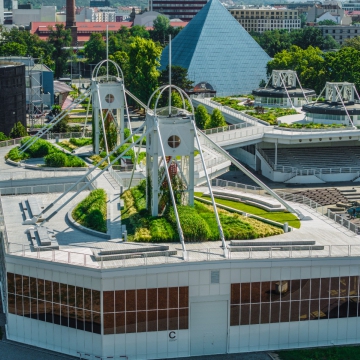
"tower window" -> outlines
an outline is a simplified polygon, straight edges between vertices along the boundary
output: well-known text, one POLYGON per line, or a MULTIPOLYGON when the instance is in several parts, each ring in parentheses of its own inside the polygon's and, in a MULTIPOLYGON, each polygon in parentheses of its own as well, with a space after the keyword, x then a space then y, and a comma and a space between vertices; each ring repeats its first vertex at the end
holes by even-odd
POLYGON ((181 141, 179 137, 175 135, 173 135, 168 138, 168 143, 169 147, 173 148, 177 148, 180 145, 181 141))
POLYGON ((105 101, 108 103, 113 103, 115 98, 114 99, 114 95, 110 94, 107 94, 105 97, 105 101))

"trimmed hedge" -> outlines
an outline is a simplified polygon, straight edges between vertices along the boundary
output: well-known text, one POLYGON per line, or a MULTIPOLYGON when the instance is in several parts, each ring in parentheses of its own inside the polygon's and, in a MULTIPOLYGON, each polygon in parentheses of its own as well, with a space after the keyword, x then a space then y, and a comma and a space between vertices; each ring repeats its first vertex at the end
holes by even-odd
POLYGON ((100 232, 107 233, 107 196, 105 190, 101 189, 97 189, 92 191, 85 199, 76 206, 72 213, 73 219, 83 226, 100 232))
MULTIPOLYGON (((69 154, 65 154, 55 146, 43 139, 38 139, 34 144, 27 149, 25 153, 20 153, 19 147, 11 149, 5 157, 5 159, 9 158, 9 159, 14 161, 18 161, 29 158, 44 158, 45 165, 51 167, 84 167, 86 166, 85 162, 81 159, 73 155, 69 154)), ((24 144, 30 138, 29 137, 22 139, 21 144, 24 144)))
MULTIPOLYGON (((146 208, 146 199, 145 194, 146 182, 142 181, 140 185, 124 192, 121 199, 124 199, 125 207, 121 214, 123 223, 126 225, 129 241, 155 242, 164 242, 179 241, 179 238, 174 210, 170 206, 162 217, 152 217, 146 208)), ((216 220, 212 207, 196 201, 194 207, 186 206, 177 206, 184 237, 187 242, 200 241, 218 241, 220 237, 216 220)), ((254 219, 249 219, 243 216, 218 209, 220 219, 226 240, 237 239, 249 239, 274 235, 283 233, 282 229, 269 225, 254 219)))

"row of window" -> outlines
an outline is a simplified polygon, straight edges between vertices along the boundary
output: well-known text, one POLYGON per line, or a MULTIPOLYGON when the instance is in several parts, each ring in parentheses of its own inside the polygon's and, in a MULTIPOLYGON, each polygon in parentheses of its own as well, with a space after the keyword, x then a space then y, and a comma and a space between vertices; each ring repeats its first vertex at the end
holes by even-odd
MULTIPOLYGON (((246 12, 247 14, 249 13, 252 15, 260 15, 258 14, 265 15, 263 14, 268 15, 270 12, 270 15, 275 15, 275 13, 274 11, 268 12, 270 11, 239 11, 231 10, 230 12, 233 14, 239 14, 244 15, 246 12)), ((278 14, 287 15, 292 15, 293 13, 292 11, 286 12, 288 11, 280 11, 282 12, 277 12, 278 14)), ((295 10, 294 15, 297 15, 297 13, 295 10)))
POLYGON ((31 298, 55 303, 83 309, 91 311, 100 312, 100 291, 90 289, 41 279, 11 273, 7 273, 8 293, 24 296, 31 298))
MULTIPOLYGON (((332 121, 336 121, 347 122, 348 120, 348 116, 346 115, 340 115, 322 114, 306 113, 306 120, 310 121, 314 121, 318 120, 323 121, 323 120, 332 121)), ((350 116, 353 121, 358 120, 360 120, 360 115, 354 115, 350 116)))
POLYGON ((85 331, 101 334, 101 313, 96 312, 50 302, 8 293, 8 312, 15 315, 22 316, 63 326, 85 331))
MULTIPOLYGON (((345 33, 345 30, 342 29, 338 30, 333 29, 332 31, 333 35, 335 33, 345 33)), ((349 28, 346 32, 349 33, 358 33, 358 30, 356 29, 355 28, 352 32, 349 28)), ((326 29, 325 32, 325 33, 329 33, 331 30, 326 29)))
POLYGON ((231 285, 231 305, 240 304, 258 303, 265 302, 277 302, 299 300, 322 299, 354 297, 360 297, 359 280, 360 278, 356 276, 338 277, 310 279, 271 281, 264 282, 240 283, 231 285))
POLYGON ((134 311, 172 309, 177 308, 188 308, 189 297, 188 292, 188 287, 173 287, 169 288, 157 288, 147 289, 129 290, 107 291, 103 291, 103 309, 104 313, 111 312, 134 311))
POLYGON ((355 297, 349 298, 319 299, 312 300, 290 301, 267 303, 257 303, 242 305, 231 305, 230 314, 230 326, 261 324, 298 321, 315 320, 332 319, 339 318, 356 317, 360 315, 359 302, 359 298, 355 297))

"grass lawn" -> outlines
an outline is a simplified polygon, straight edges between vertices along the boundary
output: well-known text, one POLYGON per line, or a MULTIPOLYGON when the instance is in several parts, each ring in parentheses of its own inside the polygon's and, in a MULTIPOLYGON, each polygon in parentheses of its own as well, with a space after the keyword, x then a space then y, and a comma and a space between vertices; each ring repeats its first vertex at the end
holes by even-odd
POLYGON ((283 351, 277 352, 281 360, 354 360, 360 358, 360 346, 338 346, 340 347, 323 348, 319 348, 299 350, 295 350, 283 351))
MULTIPOLYGON (((260 208, 242 203, 234 201, 222 199, 215 199, 216 203, 218 203, 232 208, 252 214, 260 216, 264 218, 282 223, 288 222, 289 226, 296 228, 300 228, 301 224, 299 219, 293 214, 288 212, 269 212, 260 208)), ((210 198, 205 196, 199 192, 195 192, 195 196, 201 197, 207 200, 210 200, 210 198)))

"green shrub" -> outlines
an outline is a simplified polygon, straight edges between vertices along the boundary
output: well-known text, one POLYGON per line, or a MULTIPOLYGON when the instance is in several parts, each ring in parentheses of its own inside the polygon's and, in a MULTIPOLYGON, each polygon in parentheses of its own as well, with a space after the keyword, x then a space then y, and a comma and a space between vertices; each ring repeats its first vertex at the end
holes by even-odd
POLYGON ((151 241, 158 242, 164 242, 175 241, 179 239, 179 237, 177 233, 171 224, 163 217, 161 218, 154 218, 150 220, 150 227, 151 241))
MULTIPOLYGON (((209 227, 203 218, 196 212, 195 208, 190 207, 186 206, 177 206, 179 217, 185 240, 191 242, 196 241, 196 242, 208 240, 210 233, 209 227)), ((175 214, 172 206, 167 214, 167 218, 174 228, 177 229, 177 224, 175 214)))
POLYGON ((10 138, 6 136, 3 132, 0 132, 0 141, 3 141, 11 139, 10 138))
POLYGON ((58 153, 53 153, 48 155, 44 157, 45 163, 46 166, 51 167, 65 167, 67 162, 67 157, 64 153, 60 152, 56 152, 58 153))
POLYGON ((105 190, 101 189, 97 189, 92 191, 85 199, 76 206, 72 213, 74 220, 84 226, 94 230, 106 233, 107 229, 107 198, 105 190))
POLYGON ((66 167, 86 167, 86 163, 83 160, 76 156, 68 154, 69 155, 66 155, 67 158, 66 163, 66 167))
POLYGON ((80 147, 92 144, 92 139, 90 138, 70 138, 69 141, 72 144, 78 147, 80 147))
POLYGON ((20 153, 19 148, 20 147, 16 147, 12 149, 6 154, 5 159, 9 159, 17 162, 26 158, 26 154, 22 153, 20 153))

